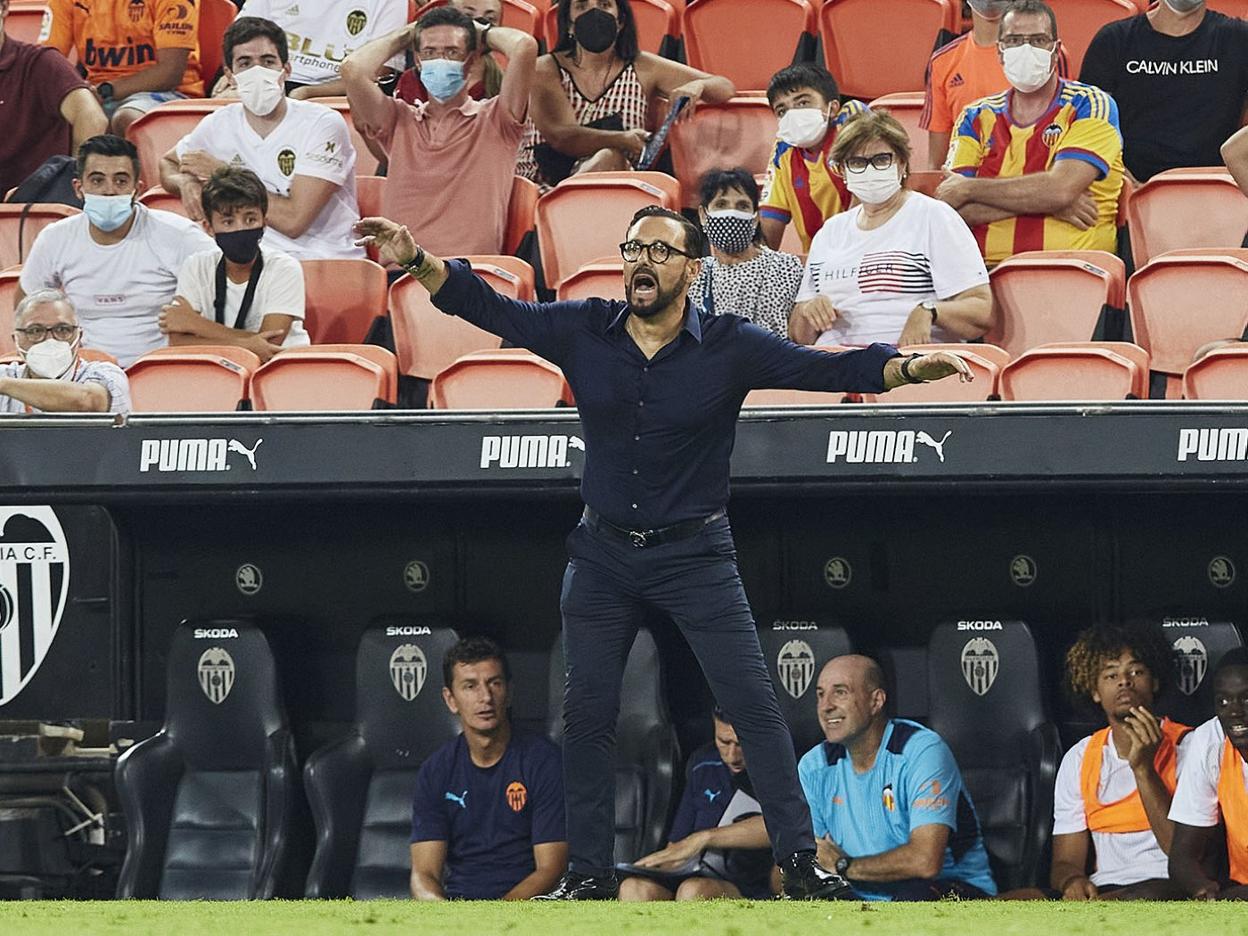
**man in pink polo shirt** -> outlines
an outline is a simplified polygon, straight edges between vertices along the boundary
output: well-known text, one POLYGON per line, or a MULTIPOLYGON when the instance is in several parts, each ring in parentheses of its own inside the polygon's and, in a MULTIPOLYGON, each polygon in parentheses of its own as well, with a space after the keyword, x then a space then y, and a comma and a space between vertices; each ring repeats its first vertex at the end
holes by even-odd
POLYGON ((523 133, 537 52, 536 40, 521 31, 476 22, 454 7, 439 7, 424 15, 418 22, 369 43, 347 57, 340 68, 356 125, 366 134, 377 138, 389 156, 389 173, 383 201, 384 215, 408 227, 413 237, 435 255, 501 254, 518 147, 523 133), (374 81, 383 65, 416 42, 422 82, 431 97, 427 103, 413 105, 385 96, 374 81), (465 78, 482 49, 500 53, 509 61, 498 97, 482 101, 469 98, 465 78))

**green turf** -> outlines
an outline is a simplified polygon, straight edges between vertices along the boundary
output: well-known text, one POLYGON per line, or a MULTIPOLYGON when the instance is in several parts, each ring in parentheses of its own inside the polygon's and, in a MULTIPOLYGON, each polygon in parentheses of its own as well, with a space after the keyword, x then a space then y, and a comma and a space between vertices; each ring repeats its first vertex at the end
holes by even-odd
POLYGON ((1142 904, 949 903, 900 906, 728 901, 696 904, 628 905, 615 904, 549 905, 491 903, 434 905, 381 901, 364 903, 342 902, 199 903, 113 902, 0 903, 0 933, 4 936, 89 934, 243 936, 274 934, 281 936, 328 936, 332 934, 403 934, 407 936, 681 936, 843 936, 1177 936, 1243 936, 1248 930, 1248 909, 1241 904, 1142 904))

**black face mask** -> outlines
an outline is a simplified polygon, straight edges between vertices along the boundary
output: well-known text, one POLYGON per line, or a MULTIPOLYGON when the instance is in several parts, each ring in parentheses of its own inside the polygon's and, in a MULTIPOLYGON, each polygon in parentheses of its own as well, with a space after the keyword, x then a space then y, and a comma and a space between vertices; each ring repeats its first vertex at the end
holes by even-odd
POLYGON ((573 34, 578 44, 584 49, 593 53, 601 53, 610 48, 617 38, 619 27, 615 17, 602 9, 594 8, 580 15, 573 23, 573 34))
POLYGON ((215 234, 215 240, 225 257, 231 262, 241 264, 249 263, 255 260, 259 250, 259 244, 265 232, 265 227, 225 232, 215 234))

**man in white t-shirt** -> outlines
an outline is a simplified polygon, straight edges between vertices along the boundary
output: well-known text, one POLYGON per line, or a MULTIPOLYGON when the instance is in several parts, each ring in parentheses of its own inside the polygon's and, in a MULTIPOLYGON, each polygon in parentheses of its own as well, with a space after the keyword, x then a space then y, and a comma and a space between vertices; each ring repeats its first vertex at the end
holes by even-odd
POLYGON ((1169 860, 1169 876, 1193 899, 1248 899, 1248 649, 1236 648, 1223 655, 1213 674, 1214 717, 1193 731, 1169 814, 1176 827, 1169 860), (1224 825, 1229 874, 1227 880, 1219 881, 1204 863, 1215 828, 1220 822, 1224 825))
POLYGON ((1064 756, 1056 778, 1051 886, 1064 899, 1176 899, 1185 895, 1168 879, 1167 858, 1175 827, 1167 816, 1179 773, 1183 769, 1191 728, 1154 715, 1154 701, 1173 668, 1171 647, 1155 632, 1147 628, 1106 625, 1085 630, 1066 654, 1067 676, 1073 694, 1100 707, 1109 725, 1074 745, 1064 756), (1090 848, 1093 872, 1088 874, 1090 848))
POLYGON ((284 251, 297 259, 362 258, 366 253, 354 245, 351 227, 359 217, 355 176, 356 154, 346 122, 340 114, 325 105, 286 98, 283 88, 290 71, 286 34, 274 22, 253 17, 240 17, 227 29, 224 39, 225 72, 242 97, 239 104, 228 105, 207 116, 161 160, 160 174, 165 189, 180 194, 188 216, 202 220, 201 191, 215 170, 228 165, 248 167, 260 177, 271 195, 265 246, 284 251))
POLYGON ((14 319, 14 337, 21 361, 0 365, 0 413, 76 413, 109 412, 123 414, 130 412, 131 402, 126 375, 116 364, 103 361, 85 361, 80 358, 82 335, 73 306, 61 290, 43 289, 29 294, 16 307, 14 319))
POLYGON ((299 262, 280 250, 261 247, 269 196, 261 179, 248 169, 228 168, 218 170, 203 188, 202 207, 217 247, 188 258, 179 275, 177 298, 162 311, 159 324, 172 346, 200 344, 233 344, 251 350, 265 362, 284 347, 306 346, 311 342, 303 326, 305 292, 303 272, 299 262))
POLYGON ((991 323, 992 301, 987 270, 970 230, 954 210, 940 202, 902 187, 910 165, 909 138, 900 123, 885 111, 868 111, 849 120, 839 131, 829 157, 859 205, 828 218, 812 240, 805 272, 789 322, 789 337, 801 344, 864 345, 880 341, 898 346, 959 341, 983 335, 991 323))
POLYGON ((62 289, 76 310, 86 346, 109 353, 125 368, 144 353, 166 344, 156 322, 162 306, 174 297, 178 272, 186 258, 213 245, 199 226, 174 213, 150 209, 136 201, 140 170, 137 151, 132 143, 116 136, 101 135, 88 140, 79 148, 74 189, 84 200, 83 213, 52 223, 37 236, 21 271, 17 299, 41 289, 62 289))
MULTIPOLYGON (((314 0, 247 0, 238 15, 272 20, 287 32, 291 69, 287 84, 291 99, 300 99, 346 95, 346 90, 339 74, 339 67, 345 57, 368 42, 403 27, 407 19, 407 0, 344 0, 328 4, 314 0)), ((400 55, 389 63, 391 68, 402 71, 404 59, 400 55)))

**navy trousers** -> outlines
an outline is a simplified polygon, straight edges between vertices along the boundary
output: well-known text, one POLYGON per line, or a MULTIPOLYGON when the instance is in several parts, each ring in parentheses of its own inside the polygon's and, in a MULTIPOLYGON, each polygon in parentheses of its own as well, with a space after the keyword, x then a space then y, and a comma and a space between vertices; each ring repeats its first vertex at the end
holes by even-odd
POLYGON ((761 805, 777 863, 798 850, 815 849, 810 811, 799 784, 792 738, 777 703, 758 640, 754 619, 737 569, 735 547, 727 517, 706 525, 697 535, 674 542, 640 549, 604 531, 595 532, 583 521, 567 538, 569 557, 561 597, 566 668, 563 757, 570 867, 576 872, 598 876, 614 868, 615 738, 622 678, 629 651, 645 613, 654 610, 674 621, 696 655, 716 699, 739 735, 755 792, 761 805))

